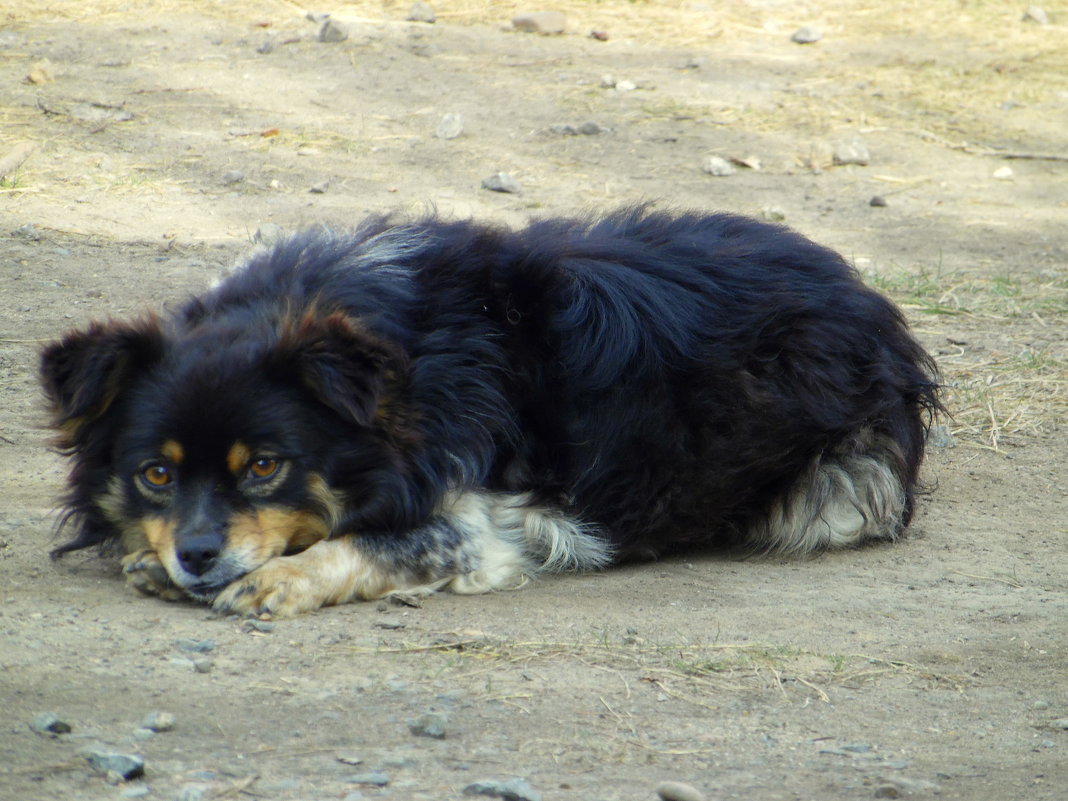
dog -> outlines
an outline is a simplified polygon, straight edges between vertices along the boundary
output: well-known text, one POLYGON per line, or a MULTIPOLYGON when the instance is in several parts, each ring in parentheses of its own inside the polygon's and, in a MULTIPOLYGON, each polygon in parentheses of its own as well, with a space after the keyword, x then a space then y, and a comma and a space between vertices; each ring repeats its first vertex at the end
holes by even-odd
POLYGON ((119 545, 126 578, 143 593, 204 601, 225 612, 282 616, 399 592, 478 593, 517 586, 538 574, 593 569, 706 545, 796 554, 897 538, 911 519, 927 428, 941 407, 935 366, 892 303, 865 285, 841 256, 785 228, 734 215, 656 211, 641 205, 596 218, 539 220, 520 230, 429 217, 415 222, 372 216, 348 234, 312 229, 260 250, 218 286, 167 315, 92 324, 43 349, 40 371, 59 445, 72 461, 63 519, 76 533, 54 556, 95 545, 119 545))

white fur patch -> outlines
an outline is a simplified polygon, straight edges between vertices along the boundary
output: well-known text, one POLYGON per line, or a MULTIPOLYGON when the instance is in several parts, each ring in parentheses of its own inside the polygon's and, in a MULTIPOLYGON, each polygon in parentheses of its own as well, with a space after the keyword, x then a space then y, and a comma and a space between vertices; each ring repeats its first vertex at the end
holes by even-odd
POLYGON ((540 573, 599 568, 610 563, 611 555, 608 545, 580 523, 555 510, 532 504, 529 494, 519 494, 464 491, 451 493, 443 504, 440 512, 457 529, 465 533, 463 548, 466 556, 478 566, 473 571, 456 576, 445 586, 457 593, 472 594, 520 586, 528 579, 540 573))
POLYGON ((829 548, 848 547, 872 539, 895 539, 901 531, 905 504, 905 490, 892 469, 879 454, 837 454, 816 465, 813 471, 801 479, 788 496, 773 507, 765 520, 750 531, 750 540, 757 548, 784 553, 802 553, 829 548))

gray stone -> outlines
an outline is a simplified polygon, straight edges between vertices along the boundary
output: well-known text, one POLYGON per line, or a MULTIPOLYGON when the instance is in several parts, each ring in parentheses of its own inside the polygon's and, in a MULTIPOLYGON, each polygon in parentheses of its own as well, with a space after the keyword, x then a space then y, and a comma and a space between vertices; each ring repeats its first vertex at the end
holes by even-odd
POLYGON ((1045 25, 1049 24, 1049 20, 1047 12, 1041 7, 1037 5, 1030 5, 1026 10, 1022 18, 1023 21, 1035 23, 1041 25, 1045 25))
POLYGON ((482 180, 482 187, 491 191, 517 194, 522 191, 521 184, 506 172, 498 172, 482 180))
POLYGON ((927 437, 928 444, 934 447, 945 448, 952 448, 956 446, 955 438, 950 428, 943 424, 935 424, 930 427, 927 437))
POLYGON ((239 170, 226 171, 222 177, 223 184, 232 185, 240 183, 245 180, 245 176, 243 172, 239 170))
POLYGON ((61 734, 66 734, 71 732, 72 728, 70 724, 62 720, 53 713, 48 712, 37 715, 29 724, 30 728, 36 733, 54 737, 61 734))
POLYGON ((791 41, 798 44, 809 44, 817 42, 822 39, 822 32, 810 27, 806 26, 795 31, 791 37, 791 41))
POLYGON ((349 783, 383 787, 389 785, 390 781, 390 777, 385 773, 380 771, 369 771, 371 772, 351 775, 344 780, 349 783))
POLYGON ((870 153, 864 141, 857 135, 847 140, 840 141, 835 147, 833 161, 835 165, 855 165, 866 166, 870 160, 870 153))
POLYGON ((195 672, 204 674, 211 672, 214 668, 214 660, 209 657, 202 657, 192 660, 192 661, 195 672))
POLYGON ((186 638, 182 638, 175 641, 176 647, 180 650, 192 653, 207 653, 213 650, 216 646, 216 642, 214 639, 196 640, 186 638))
POLYGON ((428 3, 419 1, 413 4, 410 9, 407 18, 408 21, 420 22, 432 24, 436 22, 436 14, 434 10, 428 3))
POLYGON ((512 24, 515 29, 522 32, 549 35, 562 34, 566 28, 566 17, 562 12, 554 11, 543 11, 541 12, 528 12, 519 14, 513 17, 512 24))
POLYGON ((148 796, 150 792, 150 788, 144 784, 135 784, 124 789, 120 792, 120 796, 124 798, 142 798, 148 796))
POLYGON ((328 18, 323 23, 318 33, 318 41, 324 43, 336 43, 348 39, 348 31, 346 27, 332 19, 328 18))
POLYGON ((702 169, 708 174, 719 177, 724 177, 734 175, 737 171, 735 167, 726 159, 714 155, 706 158, 702 169))
POLYGON ((157 732, 163 732, 170 731, 174 726, 176 722, 176 717, 172 713, 157 711, 153 711, 146 715, 141 722, 141 727, 157 732))
POLYGON ((682 782, 674 781, 664 781, 657 785, 656 791, 659 798, 663 801, 705 801, 705 796, 696 788, 691 785, 682 782))
POLYGON ((209 788, 207 786, 199 784, 185 784, 179 791, 176 796, 176 801, 203 801, 209 788))
POLYGON ((88 746, 81 752, 95 772, 107 776, 116 775, 124 782, 144 775, 144 759, 136 754, 128 754, 116 751, 99 744, 88 746))
POLYGON ((610 133, 611 129, 601 125, 599 123, 592 121, 588 121, 579 126, 577 130, 578 134, 588 136, 610 133))
POLYGON ((272 223, 264 223, 257 228, 252 237, 252 241, 267 246, 273 245, 281 241, 285 236, 284 230, 276 224, 272 223))
POLYGON ((1055 728, 1064 730, 1068 730, 1068 718, 1063 718, 1052 721, 1051 725, 1055 728))
POLYGON ((888 202, 884 197, 879 195, 874 195, 869 201, 869 205, 872 207, 888 207, 888 202))
POLYGON ((448 718, 446 713, 430 711, 406 722, 409 730, 413 735, 437 739, 446 739, 448 718))
POLYGON ((452 140, 458 137, 464 132, 464 120, 462 115, 458 113, 445 113, 441 119, 435 131, 435 136, 440 139, 452 140))
POLYGON ((505 801, 541 801, 542 795, 524 779, 516 778, 501 782, 489 780, 476 782, 463 787, 463 794, 469 796, 484 796, 501 798, 505 801))

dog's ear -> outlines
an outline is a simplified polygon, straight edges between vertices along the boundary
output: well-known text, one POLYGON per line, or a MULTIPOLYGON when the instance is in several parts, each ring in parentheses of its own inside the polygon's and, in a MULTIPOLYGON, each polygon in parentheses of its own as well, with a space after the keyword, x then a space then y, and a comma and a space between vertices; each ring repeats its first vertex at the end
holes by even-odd
POLYGON ((139 323, 93 323, 86 329, 70 333, 61 340, 44 347, 40 362, 40 377, 54 416, 53 424, 61 433, 62 444, 72 448, 79 439, 78 433, 86 426, 104 415, 129 381, 160 359, 164 348, 164 337, 157 319, 151 318, 139 323))
POLYGON ((369 426, 374 420, 388 382, 399 375, 405 360, 400 349, 372 334, 357 321, 340 312, 320 316, 313 310, 284 324, 271 360, 273 367, 291 378, 295 378, 323 403, 362 426, 369 426))

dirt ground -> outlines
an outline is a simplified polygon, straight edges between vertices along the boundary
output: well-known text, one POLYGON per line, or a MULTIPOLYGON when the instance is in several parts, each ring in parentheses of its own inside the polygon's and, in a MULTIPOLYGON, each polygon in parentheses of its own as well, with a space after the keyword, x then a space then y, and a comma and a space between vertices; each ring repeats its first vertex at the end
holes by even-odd
POLYGON ((512 31, 513 3, 437 2, 437 23, 407 22, 408 2, 321 7, 348 29, 344 42, 318 42, 320 24, 293 2, 7 2, 0 3, 0 159, 27 142, 36 149, 0 182, 0 703, 0 797, 7 799, 456 799, 475 781, 525 778, 544 800, 653 799, 661 780, 685 781, 712 799, 1064 799, 1068 793, 1068 168, 1068 11, 1043 25, 1022 19, 1024 2, 843 2, 565 3, 568 32, 550 37, 512 31), (644 198, 664 205, 728 210, 777 218, 848 255, 871 281, 898 300, 942 366, 952 412, 924 468, 932 488, 904 542, 805 560, 739 559, 709 555, 542 581, 518 591, 479 597, 433 596, 420 607, 356 604, 265 625, 212 615, 203 607, 140 598, 123 586, 114 563, 84 554, 48 561, 63 459, 49 449, 34 367, 40 343, 88 320, 162 307, 210 284, 247 249, 255 232, 325 222, 343 227, 369 211, 425 211, 519 224, 531 216, 604 208, 644 198), (93 771, 81 751, 94 742, 144 757, 144 778, 118 783, 93 771), (869 164, 834 164, 835 147, 858 136, 870 151, 869 164), (521 182, 520 194, 488 192, 480 181, 502 170, 521 182), (72 726, 69 734, 34 733, 29 724, 49 712, 72 726), (153 711, 174 714, 174 728, 153 735, 138 726, 153 711), (420 736, 408 724, 440 712, 444 738, 420 736), (722 178, 702 170, 711 155, 748 163, 722 178), (435 136, 444 114, 463 115, 462 135, 435 136), (804 24, 824 35, 806 46, 789 39, 804 24))

